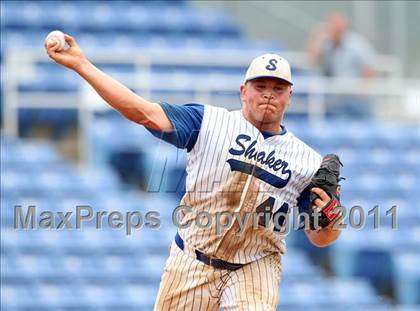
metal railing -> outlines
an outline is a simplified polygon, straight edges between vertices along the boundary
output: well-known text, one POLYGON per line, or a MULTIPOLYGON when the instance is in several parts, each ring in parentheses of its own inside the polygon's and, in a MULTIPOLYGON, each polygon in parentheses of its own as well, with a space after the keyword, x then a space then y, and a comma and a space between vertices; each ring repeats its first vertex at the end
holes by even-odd
MULTIPOLYGON (((209 53, 170 54, 161 52, 150 55, 133 55, 110 53, 95 53, 90 57, 93 63, 110 64, 134 64, 134 72, 116 75, 119 80, 145 98, 152 99, 153 92, 165 91, 174 92, 193 90, 194 96, 188 100, 207 104, 222 105, 230 109, 240 108, 239 89, 243 76, 229 76, 221 82, 214 78, 217 83, 212 83, 205 74, 193 76, 173 76, 173 73, 161 74, 152 73, 152 65, 156 64, 196 66, 246 67, 254 56, 248 52, 240 53, 226 57, 226 53, 209 53), (152 77, 156 78, 160 83, 152 83, 152 77), (214 95, 216 90, 220 95, 214 95), (226 98, 221 100, 221 96, 226 98)), ((420 94, 416 91, 420 90, 420 80, 400 79, 399 61, 389 56, 379 56, 377 66, 382 76, 369 81, 358 79, 334 79, 317 76, 294 76, 294 92, 298 94, 306 94, 306 100, 291 105, 289 111, 294 112, 307 113, 310 120, 320 122, 324 121, 328 96, 361 95, 374 97, 380 102, 376 110, 376 115, 381 118, 390 118, 399 120, 420 122, 420 94)), ((79 143, 80 150, 87 149, 86 133, 95 111, 111 109, 86 83, 80 83, 80 87, 74 92, 20 92, 18 86, 23 82, 36 81, 35 67, 38 62, 50 62, 45 53, 26 52, 15 55, 5 55, 2 71, 4 94, 3 132, 7 135, 18 136, 18 110, 22 108, 37 108, 78 109, 80 134, 79 143)), ((282 55, 288 59, 293 67, 306 68, 304 53, 288 52, 282 55)))

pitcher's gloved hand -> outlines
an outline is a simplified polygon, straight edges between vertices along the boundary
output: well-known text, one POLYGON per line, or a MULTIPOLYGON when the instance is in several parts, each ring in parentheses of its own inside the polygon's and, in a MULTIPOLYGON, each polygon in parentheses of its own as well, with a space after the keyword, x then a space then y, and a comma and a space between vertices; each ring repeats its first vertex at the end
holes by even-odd
POLYGON ((335 209, 340 206, 340 188, 339 181, 344 178, 340 178, 340 169, 342 165, 338 156, 334 154, 328 154, 323 159, 320 167, 312 179, 310 186, 310 201, 312 206, 318 207, 317 211, 320 215, 318 216, 318 220, 316 223, 314 213, 310 218, 310 226, 311 230, 327 227, 338 218, 342 214, 335 209), (316 188, 322 189, 322 191, 316 188))

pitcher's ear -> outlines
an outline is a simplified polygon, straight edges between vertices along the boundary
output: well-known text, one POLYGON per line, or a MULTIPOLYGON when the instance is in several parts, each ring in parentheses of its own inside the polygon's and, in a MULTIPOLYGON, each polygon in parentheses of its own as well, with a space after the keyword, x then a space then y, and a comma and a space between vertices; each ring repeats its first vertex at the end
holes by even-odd
POLYGON ((246 92, 246 87, 243 83, 240 87, 240 97, 243 102, 244 100, 244 99, 246 92))

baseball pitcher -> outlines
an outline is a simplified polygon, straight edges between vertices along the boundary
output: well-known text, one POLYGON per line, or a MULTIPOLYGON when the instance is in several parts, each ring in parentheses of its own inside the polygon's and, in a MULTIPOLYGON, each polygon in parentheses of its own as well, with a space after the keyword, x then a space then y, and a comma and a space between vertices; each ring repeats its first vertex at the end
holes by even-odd
POLYGON ((170 248, 170 254, 165 267, 155 305, 156 310, 275 310, 279 299, 278 291, 282 268, 281 257, 286 251, 284 227, 288 224, 287 216, 293 208, 310 216, 309 226, 303 225, 306 235, 313 244, 320 247, 327 246, 337 239, 341 232, 333 226, 341 221, 341 213, 336 211, 339 204, 339 158, 331 154, 324 158, 290 132, 283 124, 284 113, 291 101, 293 85, 289 63, 277 54, 266 54, 255 58, 251 63, 240 88, 241 110, 233 111, 202 104, 189 104, 182 106, 147 101, 95 67, 84 55, 73 37, 65 35, 68 48, 59 52, 45 45, 48 55, 55 61, 73 70, 89 83, 106 102, 130 120, 144 126, 154 135, 188 152, 186 192, 180 203, 179 228, 170 248), (207 212, 213 220, 209 226, 197 225, 200 212, 207 212))

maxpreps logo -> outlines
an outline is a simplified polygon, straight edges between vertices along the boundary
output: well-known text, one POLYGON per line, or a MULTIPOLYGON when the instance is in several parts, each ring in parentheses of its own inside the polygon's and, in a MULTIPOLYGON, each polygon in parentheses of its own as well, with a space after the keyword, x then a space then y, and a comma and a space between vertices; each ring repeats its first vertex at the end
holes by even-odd
POLYGON ((250 136, 243 134, 237 135, 236 141, 237 147, 228 149, 230 154, 239 156, 244 155, 247 159, 254 160, 271 169, 277 172, 281 172, 281 177, 270 173, 264 169, 256 165, 233 159, 227 160, 232 171, 239 171, 255 177, 266 182, 271 185, 277 188, 282 188, 286 186, 291 177, 291 170, 288 169, 289 163, 280 159, 274 158, 275 151, 271 151, 268 155, 263 151, 258 152, 255 148, 257 141, 255 140, 248 144, 251 140, 250 136))

